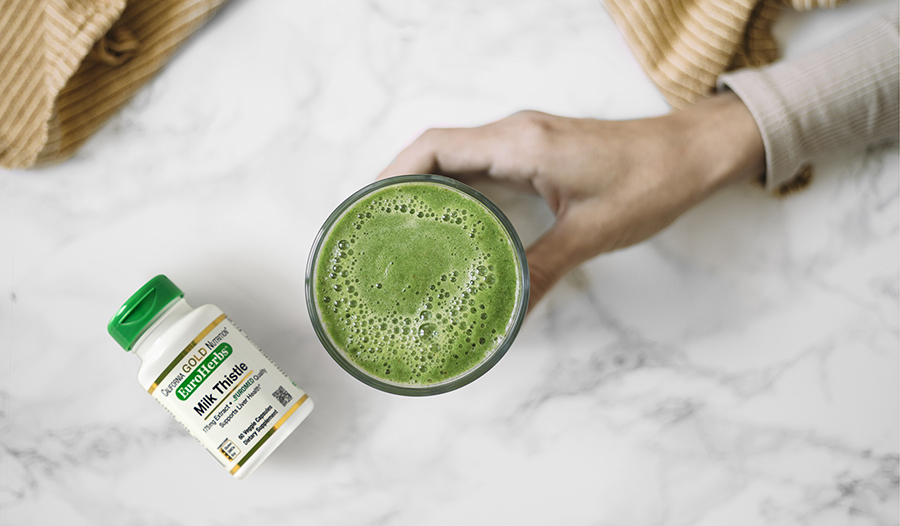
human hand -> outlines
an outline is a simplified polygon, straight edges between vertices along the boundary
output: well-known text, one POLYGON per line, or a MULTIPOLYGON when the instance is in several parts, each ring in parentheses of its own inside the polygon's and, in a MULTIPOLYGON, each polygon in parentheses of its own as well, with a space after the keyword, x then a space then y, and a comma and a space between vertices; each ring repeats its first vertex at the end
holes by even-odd
POLYGON ((707 98, 691 107, 661 117, 624 121, 567 118, 527 110, 479 128, 429 129, 399 154, 378 178, 411 173, 440 174, 468 181, 482 176, 535 192, 545 199, 555 216, 555 223, 525 251, 531 277, 530 308, 534 306, 558 280, 581 263, 597 255, 643 241, 673 222, 678 216, 726 184, 763 174, 766 165, 763 142, 752 116, 737 96, 730 93, 707 98))

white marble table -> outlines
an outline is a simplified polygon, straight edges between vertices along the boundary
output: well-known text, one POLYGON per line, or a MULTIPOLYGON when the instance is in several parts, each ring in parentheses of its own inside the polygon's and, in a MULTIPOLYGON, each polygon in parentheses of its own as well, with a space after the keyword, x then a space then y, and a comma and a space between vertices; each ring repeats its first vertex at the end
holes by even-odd
MULTIPOLYGON (((811 189, 780 201, 749 185, 725 189, 647 243, 597 258, 564 280, 530 316, 511 351, 489 374, 460 391, 416 400, 377 392, 350 377, 328 357, 312 331, 303 298, 305 263, 312 240, 328 213, 349 193, 369 182, 407 142, 429 126, 484 124, 525 107, 564 115, 619 119, 661 114, 669 108, 642 72, 599 0, 309 2, 235 0, 185 47, 175 60, 73 158, 59 166, 0 176, 0 525, 483 525, 897 525, 898 517, 898 152, 895 146, 824 159, 811 189), (226 310, 317 403, 312 415, 250 479, 235 482, 136 384, 137 359, 121 350, 106 333, 106 323, 124 299, 157 272, 173 278, 193 305, 212 303, 226 310)), ((786 15, 777 28, 789 56, 817 47, 894 3, 869 0, 828 12, 786 15)), ((530 242, 551 222, 547 208, 533 198, 485 187, 530 242)))

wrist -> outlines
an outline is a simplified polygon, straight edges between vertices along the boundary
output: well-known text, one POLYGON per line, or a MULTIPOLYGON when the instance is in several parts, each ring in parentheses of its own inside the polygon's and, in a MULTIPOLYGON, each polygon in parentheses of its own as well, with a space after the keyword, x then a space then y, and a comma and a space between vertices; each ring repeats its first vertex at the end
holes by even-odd
POLYGON ((690 107, 670 115, 679 133, 683 134, 685 154, 692 172, 701 186, 708 193, 733 183, 762 177, 765 172, 765 148, 756 121, 738 96, 730 91, 703 99, 690 107))

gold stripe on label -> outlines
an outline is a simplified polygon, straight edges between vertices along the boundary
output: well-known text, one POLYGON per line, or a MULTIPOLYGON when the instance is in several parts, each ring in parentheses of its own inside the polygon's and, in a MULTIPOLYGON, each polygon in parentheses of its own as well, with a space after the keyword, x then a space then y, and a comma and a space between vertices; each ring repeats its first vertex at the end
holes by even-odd
POLYGON ((163 371, 159 376, 151 385, 148 391, 151 395, 164 379, 191 350, 195 347, 218 325, 228 317, 224 313, 219 316, 197 335, 186 347, 163 371))
POLYGON ((298 401, 279 421, 275 423, 273 427, 277 430, 308 398, 308 394, 304 394, 298 401))
POLYGON ((247 454, 230 470, 230 474, 234 475, 244 464, 277 430, 308 398, 308 394, 304 394, 278 422, 276 422, 273 426, 247 454))

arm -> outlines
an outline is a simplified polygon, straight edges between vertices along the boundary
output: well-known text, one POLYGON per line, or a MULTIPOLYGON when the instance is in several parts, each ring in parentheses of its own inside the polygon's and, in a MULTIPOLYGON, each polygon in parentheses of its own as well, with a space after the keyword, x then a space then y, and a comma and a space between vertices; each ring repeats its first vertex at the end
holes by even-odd
POLYGON ((599 254, 638 243, 659 231, 695 204, 726 184, 762 175, 765 158, 762 141, 753 119, 736 95, 729 93, 708 98, 689 108, 662 117, 629 121, 610 121, 566 118, 535 112, 521 112, 494 123, 475 128, 429 130, 406 148, 379 178, 407 173, 436 173, 462 178, 489 177, 537 192, 546 200, 556 217, 555 224, 526 250, 531 278, 531 307, 562 277, 579 264, 599 254))
POLYGON ((534 191, 545 199, 557 218, 553 226, 528 249, 527 257, 532 277, 531 303, 533 307, 562 276, 578 265, 599 254, 638 243, 667 226, 681 214, 725 185, 767 174, 766 185, 772 189, 793 176, 797 168, 820 152, 860 147, 898 136, 897 16, 896 12, 878 31, 864 30, 842 43, 800 61, 785 62, 762 70, 738 72, 721 77, 721 86, 731 89, 659 118, 619 121, 566 118, 526 111, 478 128, 429 130, 405 149, 379 177, 409 173, 439 173, 460 178, 489 177, 534 191), (866 57, 865 75, 857 70, 862 56, 866 57), (855 72, 849 85, 843 70, 855 72))
POLYGON ((766 188, 771 191, 791 179, 800 167, 827 152, 856 150, 897 138, 900 119, 900 85, 898 22, 900 10, 895 10, 831 46, 794 60, 782 61, 760 69, 747 69, 722 75, 717 82, 720 90, 729 89, 737 94, 749 109, 760 129, 766 149, 766 188))

